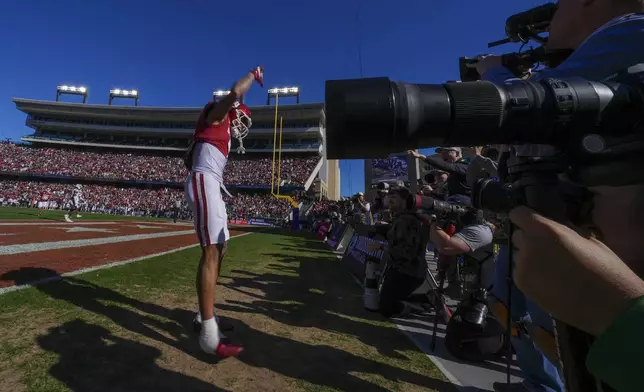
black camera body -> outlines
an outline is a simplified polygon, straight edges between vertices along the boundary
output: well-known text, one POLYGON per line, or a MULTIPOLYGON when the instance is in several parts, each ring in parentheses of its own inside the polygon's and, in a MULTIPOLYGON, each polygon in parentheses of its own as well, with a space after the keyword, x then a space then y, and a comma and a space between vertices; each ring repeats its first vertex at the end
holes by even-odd
POLYGON ((501 40, 490 43, 488 47, 492 47, 510 43, 517 43, 519 42, 526 43, 531 40, 534 40, 544 44, 548 40, 538 35, 548 31, 552 20, 558 8, 557 3, 548 3, 513 15, 506 20, 505 30, 506 38, 501 40))
POLYGON ((445 340, 445 346, 450 353, 458 359, 475 362, 481 362, 497 354, 504 346, 504 329, 492 314, 487 304, 488 300, 487 290, 481 288, 472 292, 463 300, 459 303, 457 308, 447 325, 445 340))
MULTIPOLYGON (((523 78, 529 75, 530 70, 534 71, 541 65, 552 68, 557 66, 572 54, 573 50, 565 50, 547 51, 543 45, 539 47, 521 52, 508 53, 501 55, 502 65, 518 78, 523 78)), ((475 68, 468 67, 469 64, 474 64, 478 61, 476 58, 460 57, 459 62, 460 77, 462 82, 469 82, 481 80, 480 76, 475 68)))

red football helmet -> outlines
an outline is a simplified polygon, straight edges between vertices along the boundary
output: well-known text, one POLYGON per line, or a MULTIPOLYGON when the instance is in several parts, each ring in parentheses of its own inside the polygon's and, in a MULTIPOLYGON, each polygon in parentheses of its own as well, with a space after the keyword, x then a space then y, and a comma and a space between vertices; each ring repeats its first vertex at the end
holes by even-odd
POLYGON ((252 126, 251 113, 250 109, 245 105, 237 101, 236 101, 233 106, 229 113, 230 124, 232 132, 232 136, 240 141, 247 136, 250 128, 252 126))

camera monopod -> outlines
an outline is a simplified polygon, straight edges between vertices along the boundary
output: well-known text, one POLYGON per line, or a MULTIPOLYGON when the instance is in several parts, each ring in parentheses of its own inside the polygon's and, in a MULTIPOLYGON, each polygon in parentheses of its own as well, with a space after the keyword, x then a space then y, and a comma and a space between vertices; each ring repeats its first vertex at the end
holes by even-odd
MULTIPOLYGON (((432 353, 435 349, 439 317, 441 312, 443 312, 443 306, 439 306, 438 302, 444 301, 443 293, 444 291, 444 286, 447 275, 447 271, 443 272, 438 288, 437 303, 433 304, 435 309, 431 346, 432 353)), ((456 261, 454 256, 449 256, 439 253, 438 258, 438 264, 439 270, 450 263, 456 261)), ((453 236, 456 232, 456 224, 453 222, 446 222, 442 229, 450 236, 453 236)), ((445 314, 446 318, 451 316, 449 314, 445 314)))

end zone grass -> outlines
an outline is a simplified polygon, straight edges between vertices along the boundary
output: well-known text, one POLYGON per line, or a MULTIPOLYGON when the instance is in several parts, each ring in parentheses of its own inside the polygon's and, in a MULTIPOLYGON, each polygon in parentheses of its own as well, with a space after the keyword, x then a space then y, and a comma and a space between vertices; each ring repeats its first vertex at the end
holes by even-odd
MULTIPOLYGON (((64 210, 44 210, 42 216, 38 218, 38 208, 32 208, 6 207, 0 207, 0 219, 21 220, 37 220, 35 219, 62 221, 66 211, 64 210)), ((132 216, 101 214, 87 213, 81 212, 81 220, 163 220, 169 220, 166 218, 155 218, 132 216)))
MULTIPOLYGON (((191 330, 191 322, 196 305, 194 282, 199 253, 197 248, 106 270, 101 270, 0 296, 0 391, 366 391, 453 391, 453 387, 421 352, 389 322, 363 310, 361 292, 343 265, 318 242, 301 233, 295 234, 279 230, 263 231, 231 240, 217 291, 218 314, 236 327, 229 335, 233 342, 245 344, 246 349, 239 357, 220 361, 201 353, 191 330)), ((32 270, 13 272, 30 276, 32 270)))

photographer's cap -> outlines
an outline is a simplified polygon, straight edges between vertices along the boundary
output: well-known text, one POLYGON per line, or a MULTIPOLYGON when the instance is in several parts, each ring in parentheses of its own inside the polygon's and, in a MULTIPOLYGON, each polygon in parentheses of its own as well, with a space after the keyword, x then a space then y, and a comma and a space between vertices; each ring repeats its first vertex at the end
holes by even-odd
POLYGON ((470 197, 465 195, 454 195, 449 197, 445 200, 449 203, 458 204, 464 206, 472 206, 472 202, 470 197))
POLYGON ((438 153, 441 153, 445 151, 454 151, 458 153, 458 154, 462 156, 462 148, 460 147, 440 147, 436 149, 437 154, 438 153))
POLYGON ((355 195, 360 196, 364 196, 364 193, 363 192, 359 192, 355 195))

